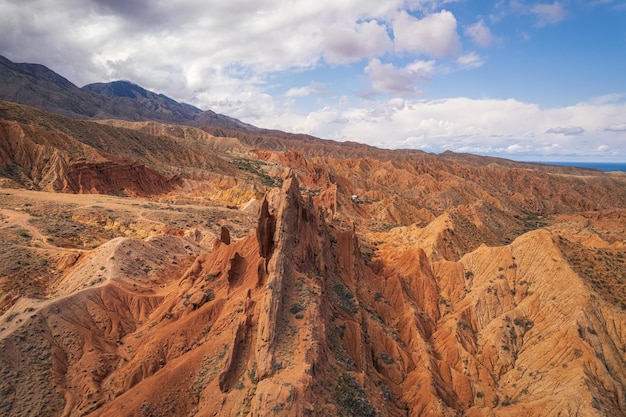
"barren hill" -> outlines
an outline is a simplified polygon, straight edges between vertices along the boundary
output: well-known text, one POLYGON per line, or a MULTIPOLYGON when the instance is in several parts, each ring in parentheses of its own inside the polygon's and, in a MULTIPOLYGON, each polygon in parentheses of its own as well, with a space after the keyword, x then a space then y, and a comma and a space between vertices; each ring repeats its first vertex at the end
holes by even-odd
POLYGON ((145 121, 78 121, 2 101, 0 115, 0 414, 15 416, 275 416, 618 416, 626 414, 626 182, 625 174, 543 166, 465 155, 379 150, 356 145, 309 140, 297 152, 284 148, 294 137, 261 144, 192 127, 145 121))

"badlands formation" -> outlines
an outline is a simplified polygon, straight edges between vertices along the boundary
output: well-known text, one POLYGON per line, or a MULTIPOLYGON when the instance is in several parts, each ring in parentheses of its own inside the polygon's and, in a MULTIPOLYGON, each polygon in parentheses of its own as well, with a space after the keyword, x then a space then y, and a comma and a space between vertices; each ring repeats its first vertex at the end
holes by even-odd
POLYGON ((271 133, 237 132, 219 128, 197 128, 151 122, 79 121, 0 101, 0 415, 7 416, 551 416, 621 416, 626 414, 626 180, 625 174, 527 164, 468 155, 391 151, 271 133))

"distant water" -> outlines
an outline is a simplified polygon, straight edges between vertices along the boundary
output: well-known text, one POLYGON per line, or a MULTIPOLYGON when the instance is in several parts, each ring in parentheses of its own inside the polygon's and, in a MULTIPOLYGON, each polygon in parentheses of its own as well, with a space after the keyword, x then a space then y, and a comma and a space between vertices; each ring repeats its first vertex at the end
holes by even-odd
POLYGON ((615 163, 593 162, 540 162, 545 164, 561 166, 571 166, 576 167, 597 169, 603 171, 607 172, 616 171, 622 171, 626 172, 626 162, 622 163, 615 163))

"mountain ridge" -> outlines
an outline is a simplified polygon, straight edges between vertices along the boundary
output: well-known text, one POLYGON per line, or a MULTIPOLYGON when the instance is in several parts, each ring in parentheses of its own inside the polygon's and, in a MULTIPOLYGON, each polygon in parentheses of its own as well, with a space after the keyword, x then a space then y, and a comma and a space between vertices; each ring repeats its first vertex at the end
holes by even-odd
MULTIPOLYGON (((306 156, 319 156, 330 155, 359 158, 369 156, 383 160, 411 158, 417 155, 427 155, 424 151, 407 149, 389 150, 349 141, 340 142, 315 137, 311 135, 290 133, 277 130, 260 128, 210 110, 203 110, 185 103, 180 103, 162 94, 152 92, 130 81, 116 81, 105 83, 93 83, 80 88, 41 64, 17 64, 0 55, 0 99, 30 106, 68 117, 93 120, 116 119, 131 121, 155 121, 180 124, 201 128, 213 136, 236 138, 250 146, 267 150, 284 152, 294 148, 306 156), (37 74, 44 74, 43 80, 37 78, 37 74)), ((459 159, 479 165, 495 163, 505 166, 516 166, 547 170, 556 170, 548 165, 513 161, 501 158, 462 154, 446 151, 439 156, 451 159, 459 159)), ((578 172, 575 167, 569 172, 578 172)), ((560 172, 568 172, 563 167, 560 172)))
POLYGON ((153 93, 129 81, 115 81, 108 83, 93 83, 80 88, 48 68, 39 64, 15 63, 0 55, 0 99, 34 107, 64 116, 82 119, 119 119, 137 121, 155 120, 167 123, 180 123, 192 125, 201 123, 205 120, 210 120, 215 124, 233 128, 254 128, 238 120, 209 111, 205 112, 191 105, 178 102, 162 94, 153 93), (197 117, 201 122, 195 122, 197 117))

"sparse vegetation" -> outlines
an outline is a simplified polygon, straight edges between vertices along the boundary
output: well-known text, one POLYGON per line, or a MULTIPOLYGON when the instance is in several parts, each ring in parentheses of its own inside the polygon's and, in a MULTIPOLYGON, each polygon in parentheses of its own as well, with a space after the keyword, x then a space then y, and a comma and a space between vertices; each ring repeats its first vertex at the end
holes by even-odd
POLYGON ((335 283, 333 286, 334 295, 334 299, 339 307, 343 310, 351 315, 355 315, 359 309, 356 304, 354 295, 346 286, 341 283, 335 283))
POLYGON ((256 160, 244 159, 236 159, 231 162, 236 168, 250 173, 256 176, 258 176, 262 184, 269 187, 282 187, 282 181, 283 181, 281 177, 271 177, 263 171, 261 162, 256 160))
POLYGON ((395 362, 392 356, 386 353, 381 353, 379 356, 380 358, 385 364, 390 365, 394 363, 395 362))
POLYGON ((471 329, 471 325, 465 320, 464 319, 460 319, 457 321, 457 325, 460 329, 464 330, 468 330, 471 329))
POLYGON ((14 313, 10 313, 5 319, 5 322, 10 322, 16 317, 20 314, 15 312, 14 313))
POLYGON ((253 383, 257 383, 256 377, 256 373, 257 365, 255 361, 252 366, 248 372, 248 376, 250 381, 253 383))
POLYGON ((530 330, 534 325, 533 321, 527 318, 520 317, 516 317, 513 321, 514 325, 519 327, 526 331, 530 330))
POLYGON ((378 413, 369 401, 363 388, 353 376, 347 373, 344 373, 339 376, 338 381, 335 387, 333 396, 336 403, 339 407, 345 417, 377 417, 378 413))
POLYGON ((591 288, 605 300, 618 307, 623 311, 626 311, 626 258, 623 257, 622 251, 618 249, 585 247, 579 243, 570 241, 562 237, 559 237, 558 243, 569 264, 576 273, 589 284, 591 288), (622 253, 622 257, 618 256, 622 253))
POLYGON ((343 324, 332 326, 328 335, 328 345, 331 352, 333 353, 334 357, 348 369, 351 370, 355 369, 356 365, 352 357, 348 354, 343 345, 342 340, 345 333, 346 325, 342 323, 343 324))
POLYGON ((506 407, 511 405, 515 403, 509 396, 507 396, 502 400, 501 405, 504 407, 506 407))
POLYGON ((289 310, 291 313, 295 315, 295 314, 299 313, 304 310, 304 306, 303 306, 299 303, 295 303, 293 304, 292 304, 289 310))

